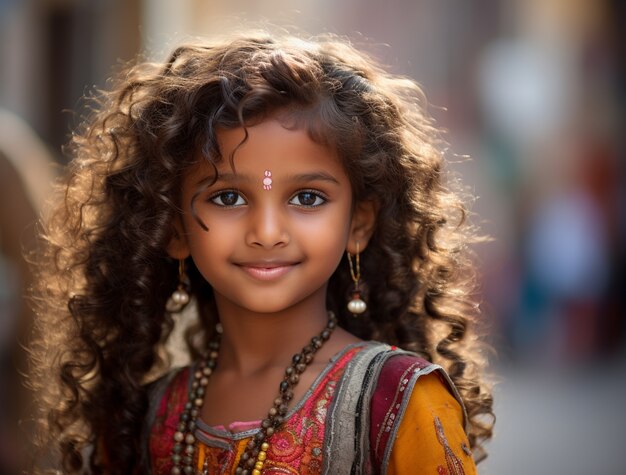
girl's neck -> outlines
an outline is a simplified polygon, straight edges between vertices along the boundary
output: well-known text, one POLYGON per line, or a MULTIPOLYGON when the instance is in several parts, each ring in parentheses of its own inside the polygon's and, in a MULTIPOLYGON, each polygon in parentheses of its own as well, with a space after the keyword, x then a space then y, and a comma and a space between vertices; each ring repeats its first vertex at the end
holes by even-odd
POLYGON ((276 313, 255 313, 228 303, 218 301, 218 309, 223 329, 218 367, 220 371, 234 371, 243 377, 261 373, 274 367, 286 368, 294 354, 300 351, 312 338, 323 330, 328 320, 328 316, 324 302, 310 302, 295 306, 276 313))

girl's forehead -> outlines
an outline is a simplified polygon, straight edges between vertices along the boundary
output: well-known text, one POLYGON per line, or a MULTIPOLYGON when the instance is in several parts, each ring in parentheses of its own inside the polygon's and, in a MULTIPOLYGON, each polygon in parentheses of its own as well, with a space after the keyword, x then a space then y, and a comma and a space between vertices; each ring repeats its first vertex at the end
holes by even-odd
POLYGON ((312 139, 305 128, 292 126, 276 118, 270 118, 247 128, 223 129, 218 129, 216 136, 221 156, 215 163, 218 173, 227 173, 249 171, 264 171, 271 167, 277 171, 283 170, 287 172, 294 169, 319 168, 337 172, 343 172, 343 166, 335 149, 312 139))
POLYGON ((189 169, 183 182, 184 189, 196 192, 208 186, 229 185, 240 187, 246 185, 273 186, 265 190, 281 188, 282 185, 304 185, 316 181, 351 188, 351 184, 337 151, 333 147, 314 141, 304 127, 293 127, 274 117, 245 128, 241 127, 232 129, 220 128, 216 130, 216 137, 219 150, 219 157, 198 157, 196 164, 189 169))

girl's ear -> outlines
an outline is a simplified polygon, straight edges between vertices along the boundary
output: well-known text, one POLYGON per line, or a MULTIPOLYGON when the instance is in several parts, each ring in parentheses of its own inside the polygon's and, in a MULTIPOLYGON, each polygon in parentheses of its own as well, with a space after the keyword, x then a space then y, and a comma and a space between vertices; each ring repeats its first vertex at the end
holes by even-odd
POLYGON ((172 237, 166 248, 168 255, 173 258, 179 260, 187 258, 190 254, 189 246, 182 222, 180 216, 177 216, 174 221, 174 228, 172 237))
POLYGON ((362 251, 366 248, 375 228, 377 212, 378 208, 376 202, 370 200, 357 203, 352 217, 348 242, 345 249, 352 254, 355 254, 357 250, 357 240, 359 251, 362 251))

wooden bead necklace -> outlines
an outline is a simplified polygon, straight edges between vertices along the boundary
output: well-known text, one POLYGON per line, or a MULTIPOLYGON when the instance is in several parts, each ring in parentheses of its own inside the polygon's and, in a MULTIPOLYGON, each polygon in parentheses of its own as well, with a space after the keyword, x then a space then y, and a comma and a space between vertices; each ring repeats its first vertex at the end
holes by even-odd
MULTIPOLYGON (((337 319, 333 313, 329 311, 327 324, 320 334, 312 338, 309 344, 293 356, 291 364, 286 368, 284 377, 279 386, 279 393, 265 419, 262 420, 260 429, 248 443, 240 458, 235 473, 239 475, 261 475, 269 447, 268 439, 282 423, 294 394, 293 389, 299 381, 301 375, 313 360, 315 354, 330 337, 337 324, 337 319)), ((194 433, 197 426, 197 418, 201 410, 208 380, 216 367, 221 336, 221 326, 218 325, 216 336, 209 344, 208 354, 197 365, 188 397, 175 432, 171 458, 173 463, 170 475, 192 475, 196 473, 194 466, 196 450, 196 440, 194 433)), ((208 462, 206 458, 201 475, 208 475, 208 462)))

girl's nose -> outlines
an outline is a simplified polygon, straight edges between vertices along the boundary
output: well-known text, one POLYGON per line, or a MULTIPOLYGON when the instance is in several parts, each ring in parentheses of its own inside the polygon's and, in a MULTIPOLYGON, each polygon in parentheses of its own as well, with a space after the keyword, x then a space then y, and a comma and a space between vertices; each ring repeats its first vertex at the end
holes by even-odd
POLYGON ((246 236, 246 241, 248 245, 270 249, 288 244, 289 240, 289 234, 287 231, 286 220, 280 210, 271 205, 267 205, 258 208, 250 214, 250 226, 246 236))

